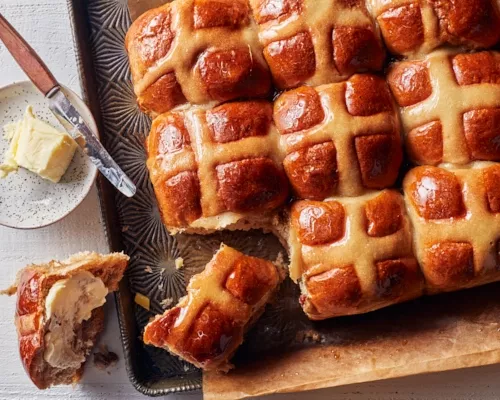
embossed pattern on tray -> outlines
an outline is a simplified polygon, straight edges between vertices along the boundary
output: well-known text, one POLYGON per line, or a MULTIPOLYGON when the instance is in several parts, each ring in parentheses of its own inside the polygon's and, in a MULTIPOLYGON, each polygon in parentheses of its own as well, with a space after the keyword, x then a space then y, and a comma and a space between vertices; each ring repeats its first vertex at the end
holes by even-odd
MULTIPOLYGON (((151 120, 139 110, 132 87, 127 55, 123 43, 130 21, 126 0, 88 0, 88 7, 92 52, 102 117, 104 142, 113 157, 138 187, 138 194, 131 200, 119 194, 115 198, 125 251, 132 257, 127 275, 132 293, 138 292, 148 296, 151 302, 150 312, 134 304, 135 321, 140 333, 151 317, 174 305, 185 293, 185 289, 190 277, 204 268, 222 242, 241 250, 248 254, 275 260, 280 252, 285 254, 277 239, 271 235, 256 231, 248 232, 224 232, 207 236, 184 235, 170 236, 161 221, 153 189, 148 176, 144 143, 150 127, 151 120), (183 260, 183 267, 176 270, 175 261, 180 256, 183 260)), ((132 379, 138 389, 148 394, 159 395, 174 391, 201 389, 201 373, 189 364, 183 362, 163 350, 143 345, 141 341, 136 348, 142 352, 137 358, 143 362, 132 374, 140 370, 140 375, 132 379)), ((260 352, 279 347, 295 338, 297 329, 305 318, 297 318, 297 314, 302 315, 298 302, 298 288, 287 280, 276 303, 268 309, 259 322, 249 334, 245 350, 260 352)))

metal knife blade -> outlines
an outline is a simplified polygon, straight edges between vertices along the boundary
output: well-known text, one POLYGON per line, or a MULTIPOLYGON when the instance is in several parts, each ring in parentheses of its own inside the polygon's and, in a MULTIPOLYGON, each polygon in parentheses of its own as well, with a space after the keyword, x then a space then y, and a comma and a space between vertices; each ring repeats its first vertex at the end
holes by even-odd
POLYGON ((122 193, 128 197, 134 196, 136 192, 136 187, 112 158, 99 141, 97 137, 88 126, 80 114, 61 90, 59 86, 55 86, 46 96, 49 102, 49 108, 68 132, 84 150, 87 155, 105 177, 122 193), (81 138, 85 140, 78 140, 81 138))
POLYGON ((131 198, 136 192, 136 187, 115 162, 99 141, 97 137, 87 125, 81 116, 61 90, 58 83, 43 61, 7 20, 0 14, 0 39, 29 78, 49 101, 49 107, 71 136, 75 138, 83 137, 85 142, 76 140, 104 176, 121 192, 131 198))

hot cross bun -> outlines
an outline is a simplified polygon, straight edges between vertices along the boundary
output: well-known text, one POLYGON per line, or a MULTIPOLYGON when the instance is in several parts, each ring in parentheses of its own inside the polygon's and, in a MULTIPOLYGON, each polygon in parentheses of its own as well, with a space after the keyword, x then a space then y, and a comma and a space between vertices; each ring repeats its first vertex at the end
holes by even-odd
POLYGON ((155 9, 149 10, 135 21, 128 31, 125 42, 129 55, 134 87, 141 108, 154 116, 167 111, 180 104, 188 102, 198 104, 213 101, 219 102, 242 97, 263 97, 269 94, 271 87, 270 75, 259 42, 247 0, 177 0, 155 9))
POLYGON ((274 120, 281 137, 281 147, 284 154, 284 167, 297 197, 313 200, 322 200, 333 195, 358 195, 367 189, 381 189, 393 185, 397 177, 402 159, 402 153, 398 118, 389 89, 382 78, 367 74, 352 76, 348 81, 316 87, 303 87, 283 93, 274 103, 274 120))
POLYGON ((432 293, 456 290, 479 285, 500 279, 500 248, 499 244, 500 234, 500 164, 481 162, 465 167, 452 167, 445 169, 432 166, 421 166, 410 171, 404 179, 404 189, 407 207, 414 231, 414 250, 426 279, 426 291, 432 293))
POLYGON ((405 137, 405 142, 410 159, 415 163, 435 165, 442 163, 464 164, 475 160, 500 161, 500 52, 486 52, 458 54, 442 50, 432 53, 420 61, 404 61, 393 65, 388 75, 388 81, 397 102, 401 108, 401 115, 405 137))
POLYGON ((272 122, 272 105, 265 101, 249 101, 245 102, 227 103, 212 109, 193 108, 163 114, 154 120, 147 142, 148 152, 148 167, 164 223, 170 231, 184 230, 190 232, 207 233, 214 230, 228 228, 249 229, 253 227, 263 227, 269 212, 282 205, 288 197, 288 183, 282 167, 282 158, 278 148, 279 138, 272 122))
POLYGON ((339 81, 356 72, 380 70, 385 59, 385 54, 378 31, 362 0, 250 0, 255 20, 259 26, 259 37, 264 49, 264 55, 271 70, 275 85, 281 89, 297 87, 302 84, 317 85, 339 81))
POLYGON ((300 300, 304 310, 310 319, 319 320, 337 316, 363 313, 420 296, 423 288, 423 280, 417 263, 412 252, 412 242, 409 219, 406 214, 402 196, 397 191, 385 190, 381 192, 372 192, 359 197, 345 198, 331 198, 322 202, 314 201, 298 201, 292 205, 289 223, 288 240, 290 256, 290 277, 296 281, 300 280, 302 292, 300 300))
POLYGON ((143 337, 144 343, 163 348, 204 370, 228 371, 232 366, 229 361, 236 350, 243 340, 243 336, 248 328, 261 314, 275 292, 281 280, 280 272, 271 262, 258 258, 247 256, 223 244, 202 273, 192 277, 187 288, 187 296, 183 297, 177 305, 158 316, 146 326, 143 337))
POLYGON ((488 48, 498 43, 500 36, 500 16, 499 3, 495 0, 369 0, 373 14, 376 18, 388 49, 395 54, 411 56, 427 53, 439 46, 445 44, 459 45, 468 48, 488 48))

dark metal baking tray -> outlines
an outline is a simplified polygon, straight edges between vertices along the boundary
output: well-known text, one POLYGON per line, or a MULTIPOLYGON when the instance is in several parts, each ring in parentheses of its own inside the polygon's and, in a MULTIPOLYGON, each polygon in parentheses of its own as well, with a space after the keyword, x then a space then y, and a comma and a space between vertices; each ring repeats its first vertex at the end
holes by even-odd
MULTIPOLYGON (((204 237, 179 235, 175 237, 169 235, 162 224, 146 168, 144 142, 150 126, 150 121, 137 106, 131 83, 127 56, 123 44, 125 35, 131 22, 126 0, 68 0, 79 58, 78 62, 83 93, 99 124, 103 143, 115 159, 138 186, 138 194, 131 200, 114 191, 104 179, 98 179, 103 217, 111 250, 125 250, 131 257, 130 266, 116 296, 121 336, 124 348, 126 368, 131 382, 138 391, 151 396, 160 396, 176 392, 201 390, 201 373, 197 369, 162 350, 146 346, 140 340, 141 331, 149 318, 177 302, 178 298, 184 295, 187 282, 192 275, 200 271, 209 260, 222 241, 247 253, 273 260, 281 253, 286 254, 275 237, 259 232, 225 232, 204 237), (133 295, 137 291, 151 298, 151 312, 147 311, 134 303, 133 295), (183 257, 184 265, 182 269, 175 269, 175 259, 183 257)), ((468 295, 476 301, 461 310, 454 305, 464 303, 464 293, 421 299, 364 316, 351 317, 316 323, 307 320, 298 303, 298 288, 288 279, 283 285, 277 299, 249 333, 246 341, 233 359, 237 366, 274 354, 287 353, 309 346, 319 346, 330 343, 341 345, 356 342, 367 343, 369 337, 378 337, 390 335, 407 336, 428 328, 439 318, 472 318, 481 313, 482 305, 491 303, 491 292, 497 290, 498 286, 483 290, 470 291, 468 295), (395 320, 401 322, 396 326, 392 324, 395 320)))

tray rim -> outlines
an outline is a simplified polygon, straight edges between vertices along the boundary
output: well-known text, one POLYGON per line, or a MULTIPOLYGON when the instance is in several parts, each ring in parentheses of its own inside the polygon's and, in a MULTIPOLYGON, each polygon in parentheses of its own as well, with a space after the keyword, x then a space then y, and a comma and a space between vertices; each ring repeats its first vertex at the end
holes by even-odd
MULTIPOLYGON (((91 55, 88 13, 88 0, 67 0, 67 4, 72 32, 72 38, 75 51, 77 70, 82 99, 90 108, 99 130, 103 132, 103 123, 98 100, 94 65, 92 56, 85 57, 84 54, 91 55)), ((202 381, 198 384, 190 384, 182 386, 174 386, 167 388, 150 388, 140 382, 136 374, 135 367, 131 353, 131 346, 125 320, 126 319, 123 292, 130 292, 127 280, 123 279, 120 283, 119 288, 114 294, 120 334, 124 357, 125 366, 128 378, 135 389, 146 396, 157 397, 175 393, 193 393, 202 389, 202 381)), ((107 244, 111 251, 123 251, 122 238, 120 231, 111 227, 119 226, 114 197, 116 192, 109 182, 99 174, 96 182, 98 192, 100 212, 104 227, 107 244)), ((106 143, 104 139, 103 143, 106 148, 106 143)))

